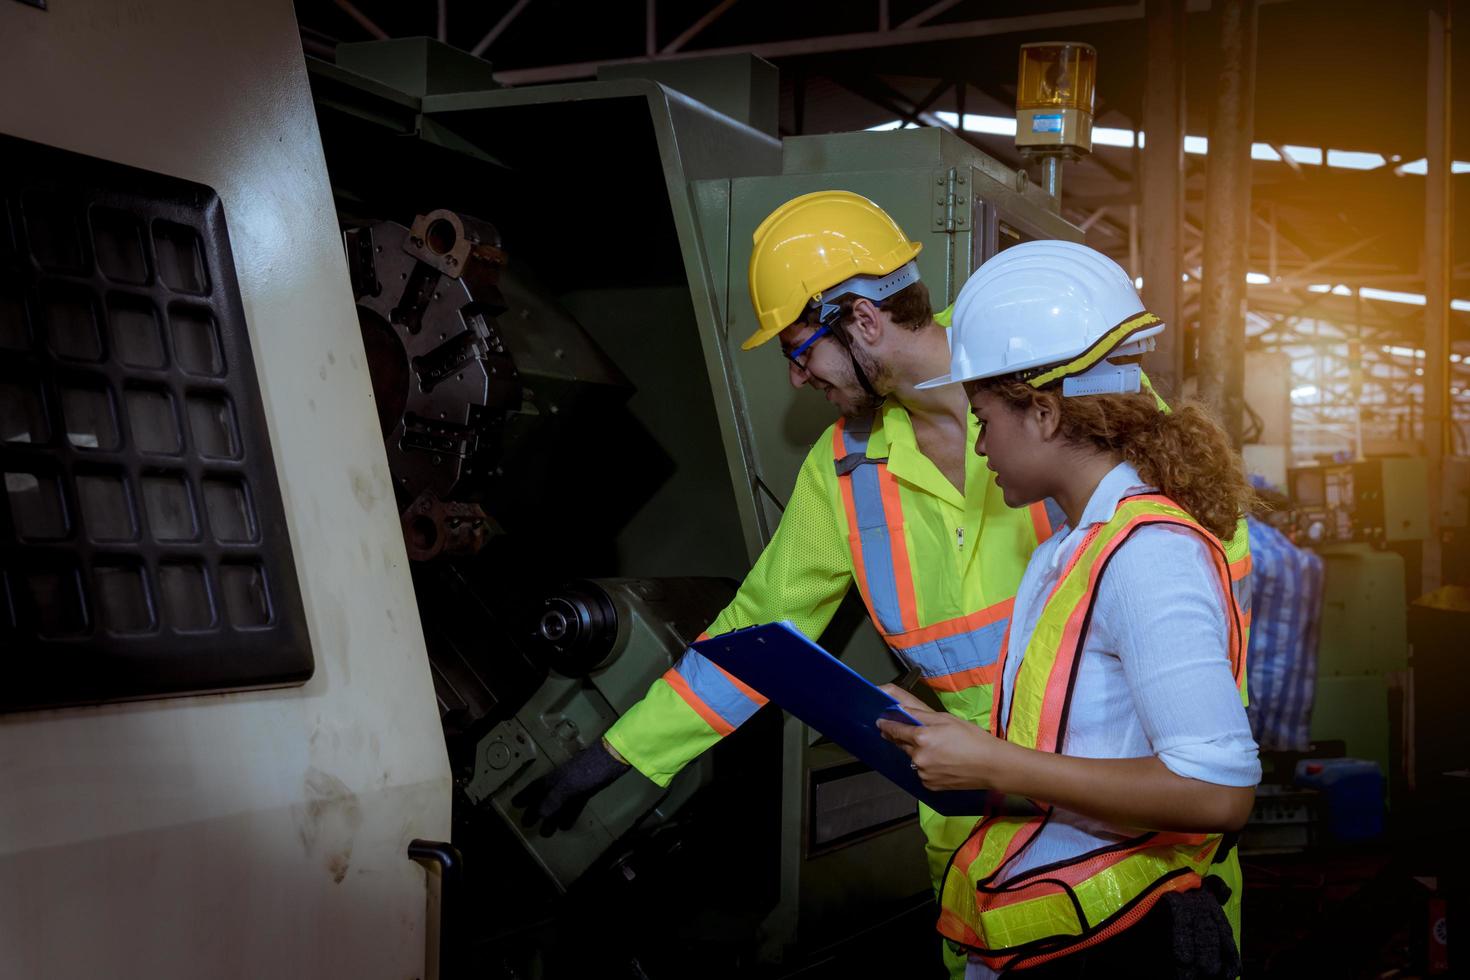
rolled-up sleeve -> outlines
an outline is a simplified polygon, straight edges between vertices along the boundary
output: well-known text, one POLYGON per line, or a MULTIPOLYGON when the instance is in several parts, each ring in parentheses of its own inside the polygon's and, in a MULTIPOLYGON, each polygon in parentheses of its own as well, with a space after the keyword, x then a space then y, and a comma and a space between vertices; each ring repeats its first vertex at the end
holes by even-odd
POLYGON ((1261 777, 1258 751, 1230 669, 1225 595, 1205 541, 1193 531, 1165 526, 1140 527, 1115 553, 1099 586, 1095 623, 1106 630, 1121 663, 1135 709, 1155 755, 1176 775, 1228 786, 1254 786, 1261 777))

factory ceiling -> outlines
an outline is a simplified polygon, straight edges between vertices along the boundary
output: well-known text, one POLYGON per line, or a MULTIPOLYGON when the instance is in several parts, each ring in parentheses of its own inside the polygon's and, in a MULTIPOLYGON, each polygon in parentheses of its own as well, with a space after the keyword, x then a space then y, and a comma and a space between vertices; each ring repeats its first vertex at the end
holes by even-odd
MULTIPOLYGON (((886 0, 807 3, 771 0, 503 0, 491 4, 459 0, 296 0, 307 53, 329 58, 336 42, 430 35, 489 59, 504 84, 528 84, 592 77, 599 63, 693 57, 708 52, 751 51, 775 63, 781 71, 781 129, 784 134, 842 131, 885 125, 957 125, 964 111, 963 136, 1009 165, 1022 163, 1008 134, 994 131, 1013 114, 1018 44, 1040 40, 1074 40, 1093 44, 1100 54, 1096 125, 1112 131, 1114 145, 1097 144, 1092 156, 1067 168, 1064 213, 1087 230, 1088 242, 1126 262, 1130 254, 1130 221, 1137 221, 1139 151, 1136 146, 1147 61, 1142 3, 1062 2, 1058 0, 886 0)), ((1427 24, 1424 4, 1345 0, 1262 0, 1259 15, 1255 105, 1251 309, 1269 320, 1317 316, 1371 327, 1378 335, 1412 344, 1422 332, 1422 278, 1427 24), (1369 290, 1360 297, 1331 289, 1341 284, 1369 290)), ((1187 143, 1185 270, 1197 270, 1215 65, 1209 0, 1190 0, 1186 93, 1187 143)), ((1470 340, 1470 134, 1469 124, 1452 134, 1452 152, 1467 173, 1456 178, 1455 271, 1452 337, 1470 340)), ((1470 105, 1470 45, 1460 43, 1453 53, 1454 105, 1470 105)))

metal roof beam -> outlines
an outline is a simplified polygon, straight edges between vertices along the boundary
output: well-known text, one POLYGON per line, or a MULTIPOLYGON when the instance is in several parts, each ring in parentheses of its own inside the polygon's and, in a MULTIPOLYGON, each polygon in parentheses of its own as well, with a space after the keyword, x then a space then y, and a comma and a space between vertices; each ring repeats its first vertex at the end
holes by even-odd
POLYGON ((531 0, 516 0, 516 2, 475 46, 468 52, 473 56, 479 57, 511 24, 529 4, 531 0))
POLYGON ((962 0, 940 0, 899 24, 899 30, 914 28, 930 21, 935 17, 958 5, 962 0))
MULTIPOLYGON (((692 51, 682 50, 650 56, 626 57, 506 70, 494 73, 496 80, 507 85, 526 85, 593 77, 601 66, 731 54, 749 53, 767 59, 773 59, 1032 32, 1143 19, 1144 3, 1136 2, 1101 7, 934 25, 909 27, 788 40, 759 42, 692 51)), ((1211 0, 1188 0, 1190 13, 1209 11, 1211 0)), ((1258 0, 1262 5, 1286 0, 1258 0)))
POLYGON ((378 40, 389 40, 389 35, 375 22, 348 0, 334 0, 335 5, 345 13, 371 35, 378 40))
POLYGON ((690 41, 712 24, 738 2, 738 0, 719 0, 721 1, 703 15, 688 28, 662 49, 661 54, 670 55, 679 51, 690 41))

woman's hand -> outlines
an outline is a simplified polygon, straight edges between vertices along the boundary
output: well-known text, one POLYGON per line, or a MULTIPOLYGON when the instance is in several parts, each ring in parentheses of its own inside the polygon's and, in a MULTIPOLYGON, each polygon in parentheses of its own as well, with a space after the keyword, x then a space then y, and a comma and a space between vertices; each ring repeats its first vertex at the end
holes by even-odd
POLYGON ((882 689, 896 700, 905 711, 921 723, 917 726, 882 719, 877 723, 884 738, 897 745, 908 755, 923 785, 931 790, 997 789, 996 780, 1003 761, 1011 747, 978 726, 948 713, 932 711, 910 693, 892 685, 884 685, 882 689))

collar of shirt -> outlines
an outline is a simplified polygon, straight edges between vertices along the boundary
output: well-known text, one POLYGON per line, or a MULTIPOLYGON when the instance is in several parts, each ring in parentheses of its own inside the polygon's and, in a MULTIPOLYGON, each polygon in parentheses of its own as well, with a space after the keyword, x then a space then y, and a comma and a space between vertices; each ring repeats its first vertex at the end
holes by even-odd
POLYGON ((878 459, 886 458, 890 472, 895 476, 957 508, 966 508, 966 496, 980 495, 977 502, 983 502, 983 495, 990 482, 986 477, 983 461, 973 453, 972 448, 978 436, 978 424, 972 413, 967 413, 966 457, 966 490, 975 492, 962 494, 918 447, 908 411, 895 398, 888 398, 882 406, 868 444, 867 457, 878 459))
POLYGON ((1094 525, 1104 523, 1113 517, 1120 501, 1125 497, 1155 489, 1144 482, 1134 466, 1126 461, 1118 464, 1106 474, 1095 489, 1086 506, 1076 528, 1064 524, 1052 538, 1060 543, 1049 554, 1051 566, 1054 570, 1072 552, 1083 536, 1094 525))

